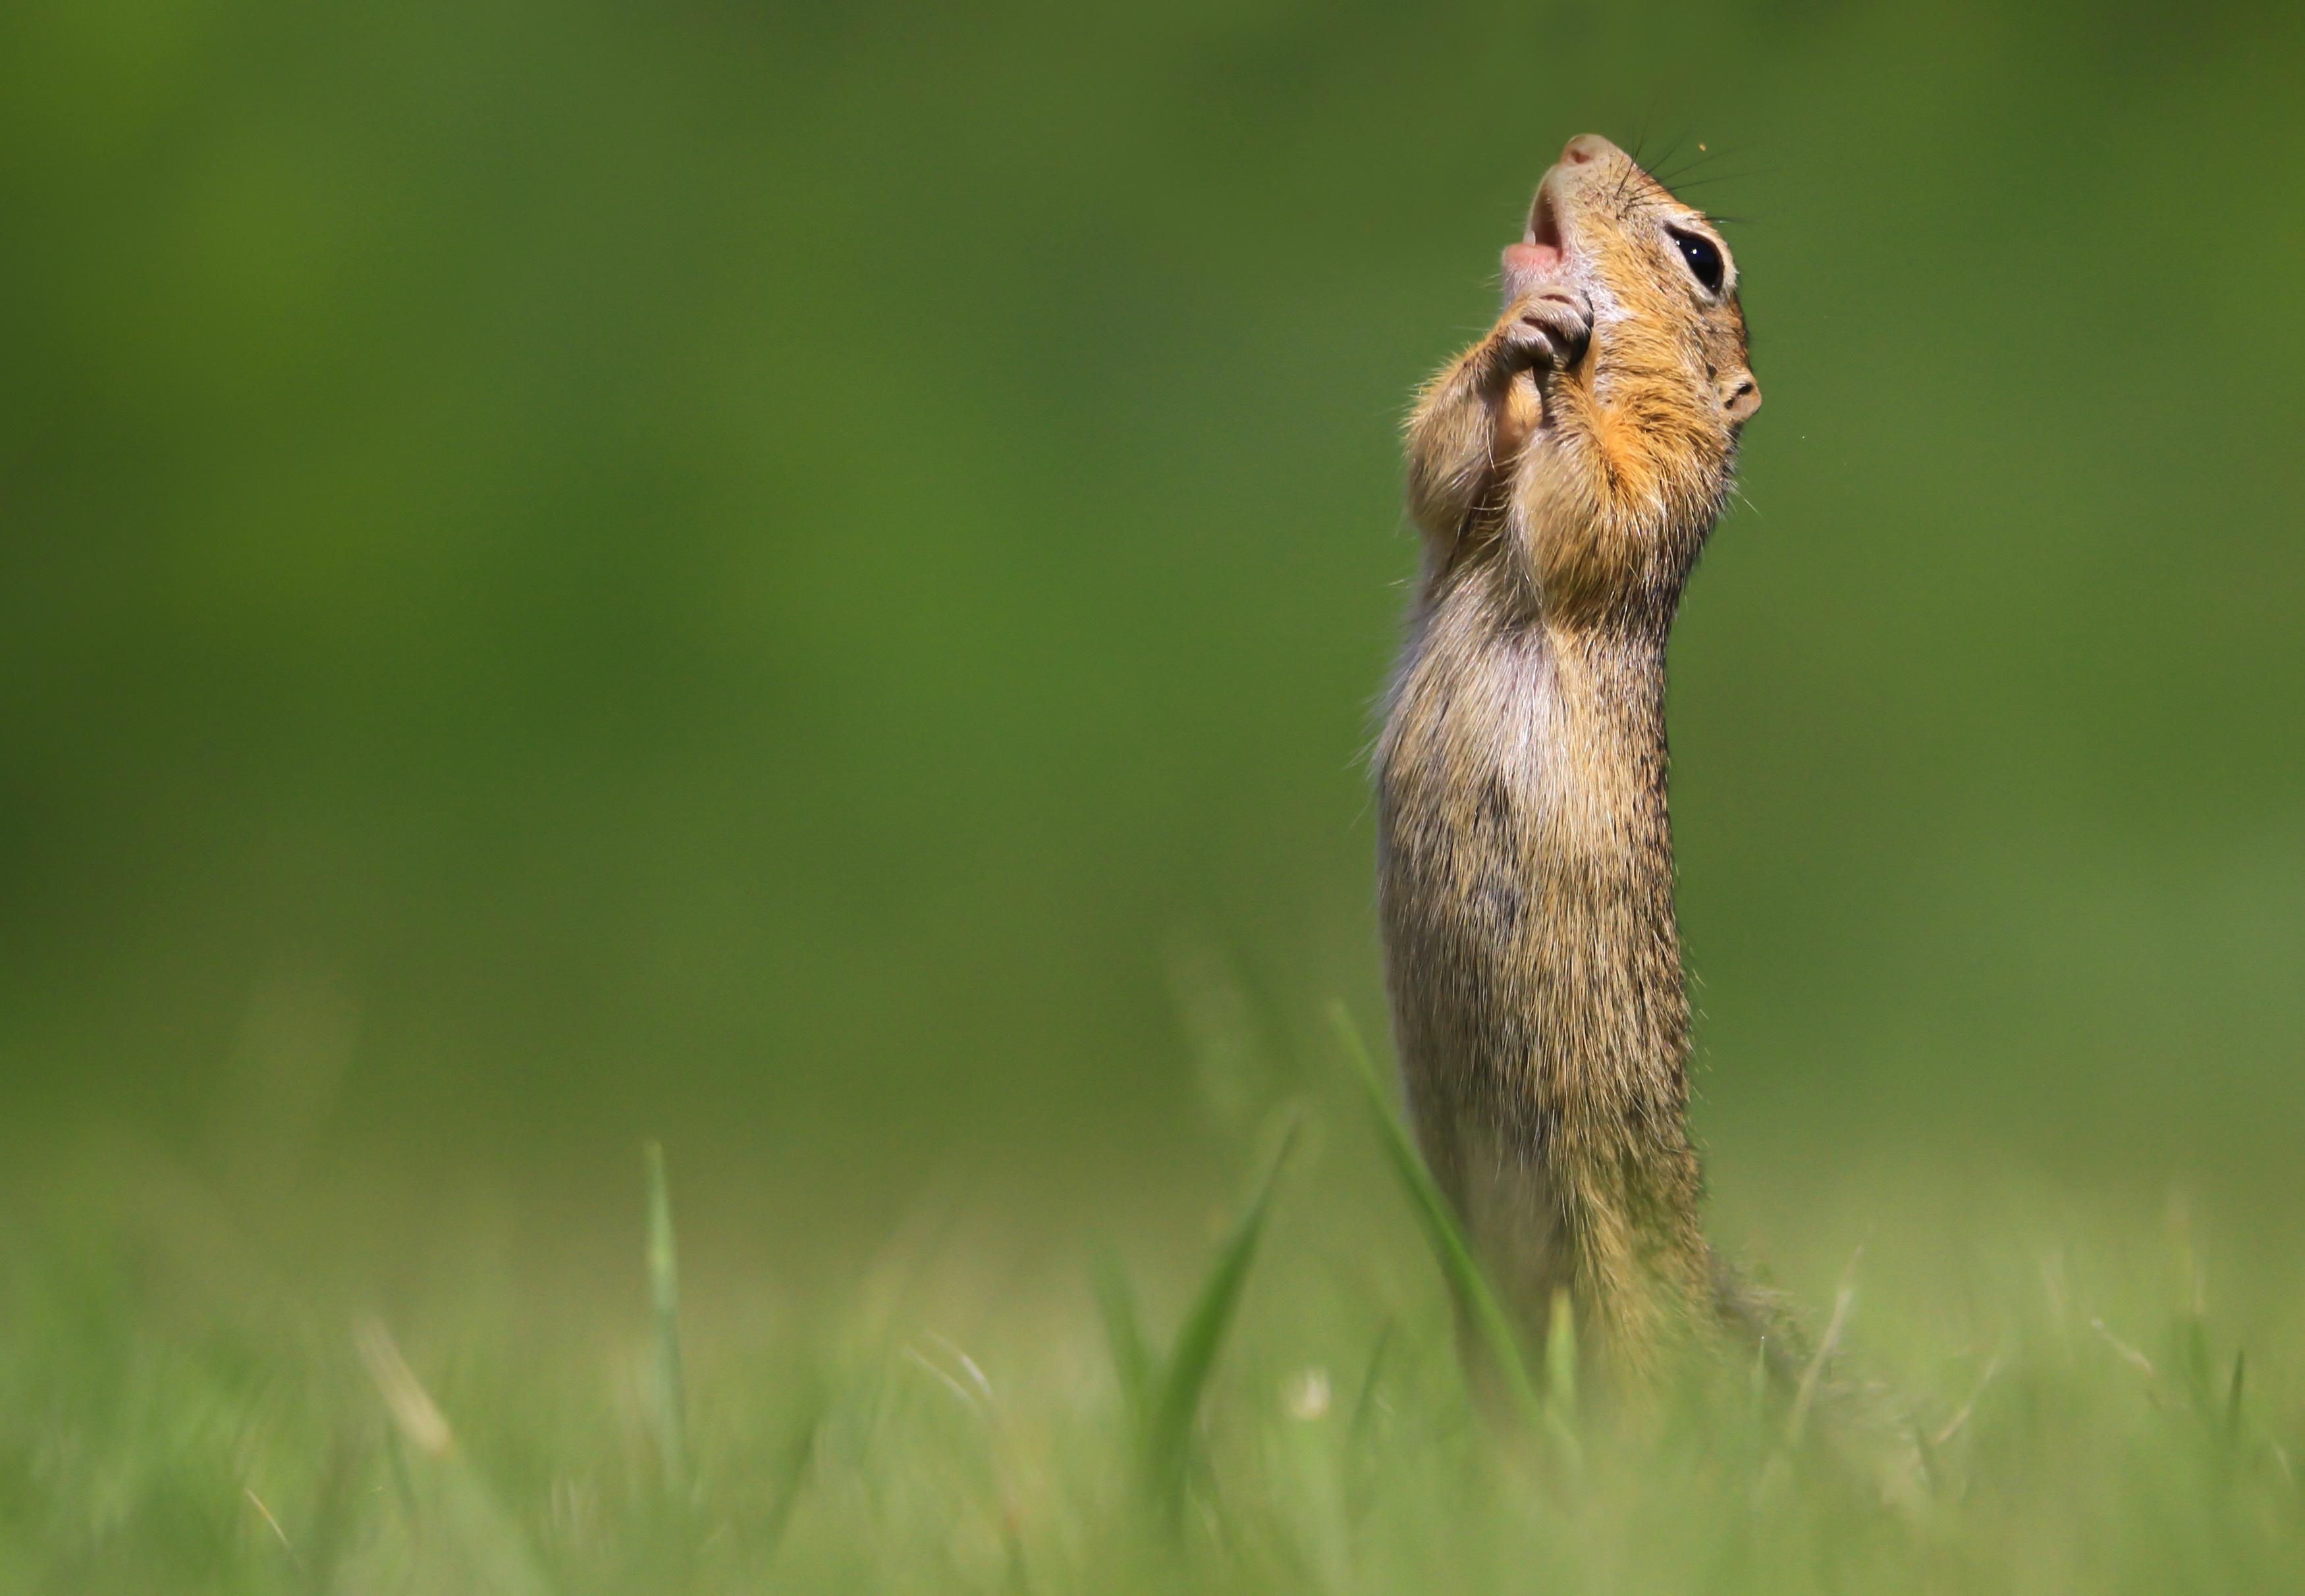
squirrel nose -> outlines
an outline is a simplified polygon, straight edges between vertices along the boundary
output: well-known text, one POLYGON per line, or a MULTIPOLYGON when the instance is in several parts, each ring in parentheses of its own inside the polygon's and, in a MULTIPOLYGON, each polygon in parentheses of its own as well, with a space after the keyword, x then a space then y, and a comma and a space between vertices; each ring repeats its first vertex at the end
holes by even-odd
POLYGON ((1599 158, 1609 148, 1607 140, 1595 134, 1582 134, 1571 139, 1563 149, 1561 159, 1564 164, 1574 165, 1585 164, 1599 158))

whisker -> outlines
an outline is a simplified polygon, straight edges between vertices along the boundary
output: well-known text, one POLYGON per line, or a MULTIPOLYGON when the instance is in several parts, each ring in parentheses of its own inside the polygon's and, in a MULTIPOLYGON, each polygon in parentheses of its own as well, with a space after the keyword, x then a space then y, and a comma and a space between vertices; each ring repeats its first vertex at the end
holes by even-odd
POLYGON ((1712 188, 1721 183, 1736 183, 1753 174, 1742 173, 1737 173, 1684 181, 1677 185, 1670 185, 1669 191, 1676 195, 1712 188))
MULTIPOLYGON (((1673 169, 1675 178, 1695 172, 1722 158, 1731 152, 1727 150, 1714 150, 1700 146, 1697 153, 1673 169)), ((1663 180, 1662 171, 1659 177, 1663 180)))

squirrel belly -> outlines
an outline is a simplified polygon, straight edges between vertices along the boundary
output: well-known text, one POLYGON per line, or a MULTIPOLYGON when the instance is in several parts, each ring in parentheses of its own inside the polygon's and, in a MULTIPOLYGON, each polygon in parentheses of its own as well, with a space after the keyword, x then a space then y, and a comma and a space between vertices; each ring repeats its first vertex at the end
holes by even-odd
POLYGON ((1586 1345, 1632 1371, 1651 1366, 1707 1315, 1714 1269, 1699 1222, 1699 1160, 1686 1127, 1688 1015, 1672 901, 1672 861, 1665 803, 1662 637, 1580 632, 1505 615, 1495 569, 1475 565, 1444 585, 1416 621, 1380 757, 1380 904, 1396 1031, 1412 1116, 1426 1158, 1518 1318, 1532 1329, 1544 1325, 1554 1291, 1568 1291, 1586 1345))

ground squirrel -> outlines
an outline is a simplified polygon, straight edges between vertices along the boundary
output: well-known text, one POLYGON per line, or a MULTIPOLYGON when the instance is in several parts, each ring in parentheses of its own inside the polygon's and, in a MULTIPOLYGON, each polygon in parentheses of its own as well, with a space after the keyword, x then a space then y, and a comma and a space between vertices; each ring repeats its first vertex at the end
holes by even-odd
POLYGON ((1717 1263, 1700 1227, 1700 1161, 1686 1125, 1689 1017, 1674 908, 1664 714, 1666 641, 1684 583, 1730 492, 1740 428, 1758 406, 1732 257, 1713 225, 1604 138, 1574 138, 1538 189, 1523 240, 1504 250, 1502 318, 1424 388, 1407 429, 1408 506, 1424 539, 1424 567, 1376 759, 1380 802, 1380 904, 1389 986, 1410 1108, 1425 1156, 1511 1309, 1539 1337, 1555 1291, 1567 1291, 1586 1350, 1617 1386, 1652 1380, 1673 1352, 1751 1312, 1717 1263))

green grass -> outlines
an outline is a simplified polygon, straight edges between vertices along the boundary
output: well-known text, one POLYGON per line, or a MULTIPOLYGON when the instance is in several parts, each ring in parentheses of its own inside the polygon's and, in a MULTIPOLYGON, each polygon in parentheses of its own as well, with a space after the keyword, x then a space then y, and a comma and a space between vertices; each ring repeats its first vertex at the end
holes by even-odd
MULTIPOLYGON (((1492 1286, 1476 1259, 1443 1194, 1416 1147, 1407 1125, 1394 1114, 1383 1082, 1349 1014, 1341 1004, 1332 1006, 1331 1017, 1356 1078, 1368 1101, 1380 1143, 1399 1180, 1443 1277, 1521 1422, 1549 1426, 1558 1440, 1573 1448, 1560 1405, 1548 1411, 1527 1371, 1521 1346, 1492 1286)), ((1564 1369, 1574 1365, 1573 1331, 1568 1337, 1547 1337, 1548 1349, 1559 1349, 1558 1360, 1564 1369)), ((1573 1377, 1562 1378, 1557 1369, 1548 1374, 1556 1393, 1566 1391, 1573 1403, 1573 1377)))
MULTIPOLYGON (((2211 1268, 2191 1229, 2011 1202, 1978 1225, 1947 1186, 1875 1241, 1862 1282, 1836 1265, 1811 1300, 1836 1341, 1901 1389, 1933 1477, 1923 1499, 1892 1509, 1843 1452, 1798 1439, 1822 1421, 1737 1370, 1692 1385, 1637 1437, 1579 1414, 1557 1360, 1525 1422, 1476 1414, 1459 1364, 1448 1295, 1480 1286, 1399 1157, 1397 1123, 1342 1095, 1274 1116, 1241 1145, 1230 1186, 1199 1191, 1106 1251, 1052 1245, 1021 1263, 998 1235, 1032 1221, 1012 1212, 928 1225, 810 1288, 677 1272, 665 1163, 653 1152, 634 1187, 625 1262, 546 1289, 503 1251, 371 1294, 268 1276, 181 1223, 58 1220, 13 1233, 0 1310, 0 1592, 2169 1592, 2305 1589, 2298 1322, 2286 1276, 2211 1268)), ((1833 1240, 1823 1218, 1782 1240, 1812 1271, 1833 1240)))

